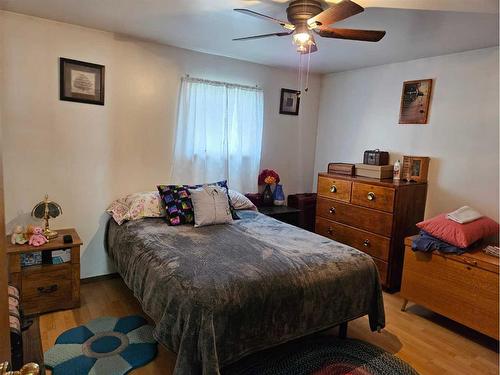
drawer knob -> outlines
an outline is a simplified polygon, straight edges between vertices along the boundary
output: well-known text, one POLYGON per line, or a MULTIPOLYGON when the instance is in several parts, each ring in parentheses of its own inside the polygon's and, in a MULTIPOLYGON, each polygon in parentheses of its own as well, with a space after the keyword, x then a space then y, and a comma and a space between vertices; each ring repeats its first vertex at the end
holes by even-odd
POLYGON ((46 287, 38 287, 37 289, 40 294, 49 294, 54 292, 57 291, 58 287, 56 284, 53 284, 53 285, 46 287))
POLYGON ((327 230, 328 234, 332 235, 333 234, 333 230, 332 227, 329 227, 327 230))
POLYGON ((336 185, 332 185, 330 188, 330 192, 332 193, 336 193, 337 191, 337 189, 336 185))
POLYGON ((331 214, 335 214, 336 212, 336 208, 335 207, 331 207, 329 210, 330 215, 331 214))
POLYGON ((375 200, 375 193, 371 192, 369 192, 367 196, 367 198, 370 202, 371 201, 375 200))
POLYGON ((367 238, 366 240, 364 240, 363 244, 366 248, 367 247, 370 245, 370 242, 367 238))
POLYGON ((464 259, 465 263, 466 263, 473 266, 477 266, 477 261, 470 260, 466 259, 464 259))

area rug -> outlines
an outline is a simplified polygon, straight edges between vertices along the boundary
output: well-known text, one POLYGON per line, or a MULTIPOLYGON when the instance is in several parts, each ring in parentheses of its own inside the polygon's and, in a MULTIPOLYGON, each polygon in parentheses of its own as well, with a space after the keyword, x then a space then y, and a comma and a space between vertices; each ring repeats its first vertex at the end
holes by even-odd
POLYGON ((52 370, 53 375, 123 375, 136 368, 144 365, 154 359, 157 353, 157 344, 152 334, 153 329, 142 316, 128 316, 123 318, 109 317, 104 317, 93 320, 81 326, 73 328, 61 334, 56 340, 55 346, 48 350, 44 356, 45 365, 52 370))
POLYGON ((407 363, 378 347, 356 339, 341 339, 330 336, 318 336, 282 345, 276 348, 248 356, 234 364, 227 367, 223 370, 223 375, 349 375, 419 375, 416 371, 407 363))

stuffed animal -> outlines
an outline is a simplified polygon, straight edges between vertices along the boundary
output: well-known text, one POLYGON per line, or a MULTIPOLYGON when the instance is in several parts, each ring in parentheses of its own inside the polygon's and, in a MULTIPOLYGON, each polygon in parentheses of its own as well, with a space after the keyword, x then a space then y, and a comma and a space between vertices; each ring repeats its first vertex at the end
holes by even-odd
POLYGON ((28 242, 23 232, 23 227, 19 225, 15 226, 14 230, 11 236, 11 242, 13 245, 18 244, 22 245, 28 242))
POLYGON ((36 246, 34 247, 40 246, 48 242, 47 238, 42 234, 44 230, 40 227, 34 227, 33 229, 32 227, 33 234, 30 236, 29 241, 29 245, 36 246))

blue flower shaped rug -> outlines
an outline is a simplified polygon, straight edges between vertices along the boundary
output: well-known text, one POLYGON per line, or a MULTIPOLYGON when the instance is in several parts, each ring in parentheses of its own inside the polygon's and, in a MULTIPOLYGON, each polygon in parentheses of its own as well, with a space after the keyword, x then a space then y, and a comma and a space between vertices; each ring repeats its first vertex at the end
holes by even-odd
POLYGON ((141 316, 129 316, 124 318, 106 317, 98 318, 78 327, 73 328, 63 333, 56 339, 55 346, 48 350, 44 356, 45 365, 52 370, 53 375, 123 375, 135 368, 145 365, 154 359, 157 353, 157 345, 152 333, 154 328, 141 316))

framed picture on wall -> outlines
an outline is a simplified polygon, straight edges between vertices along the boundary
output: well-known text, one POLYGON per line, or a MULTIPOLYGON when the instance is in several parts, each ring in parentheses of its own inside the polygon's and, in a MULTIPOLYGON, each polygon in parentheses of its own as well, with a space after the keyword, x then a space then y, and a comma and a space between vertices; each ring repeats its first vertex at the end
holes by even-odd
POLYGON ((105 66, 81 61, 64 58, 60 58, 60 100, 78 102, 91 104, 104 105, 104 93, 105 71, 105 66))
POLYGON ((298 115, 299 111, 300 99, 300 91, 281 88, 280 108, 279 113, 281 114, 294 115, 298 115))
POLYGON ((424 79, 426 80, 405 81, 403 85, 400 108, 399 124, 427 124, 432 85, 432 79, 424 79))

